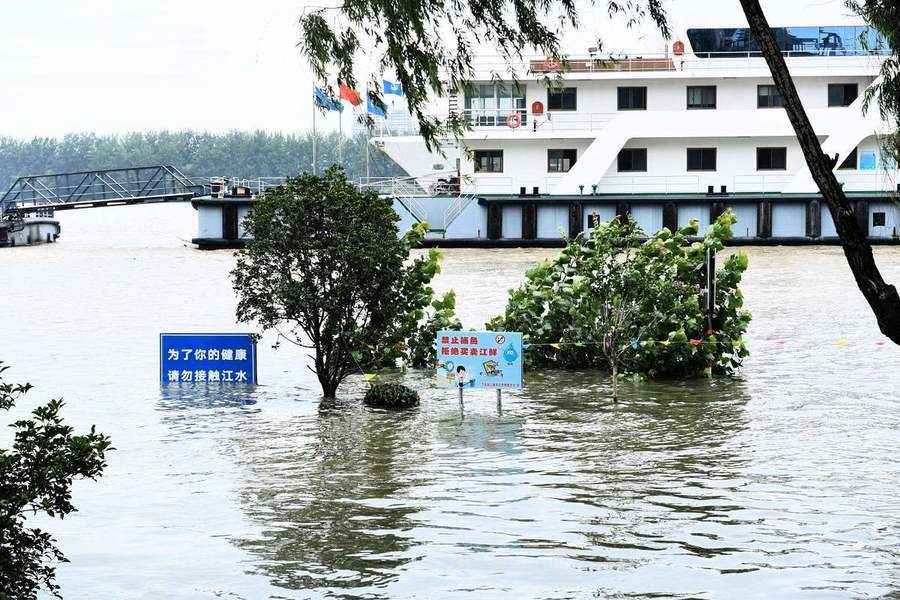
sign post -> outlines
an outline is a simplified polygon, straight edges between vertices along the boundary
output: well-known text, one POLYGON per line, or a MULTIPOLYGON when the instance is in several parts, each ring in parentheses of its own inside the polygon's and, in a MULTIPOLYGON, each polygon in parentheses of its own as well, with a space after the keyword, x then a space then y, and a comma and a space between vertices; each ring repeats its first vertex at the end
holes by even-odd
POLYGON ((236 334, 224 333, 161 333, 160 338, 160 380, 162 384, 173 383, 214 383, 255 385, 257 381, 256 354, 256 343, 252 334, 240 333, 236 334))
POLYGON ((438 331, 436 341, 438 378, 443 386, 458 388, 460 405, 462 406, 464 389, 497 389, 498 410, 500 408, 502 388, 521 388, 523 372, 523 351, 522 334, 514 332, 468 331, 438 331))

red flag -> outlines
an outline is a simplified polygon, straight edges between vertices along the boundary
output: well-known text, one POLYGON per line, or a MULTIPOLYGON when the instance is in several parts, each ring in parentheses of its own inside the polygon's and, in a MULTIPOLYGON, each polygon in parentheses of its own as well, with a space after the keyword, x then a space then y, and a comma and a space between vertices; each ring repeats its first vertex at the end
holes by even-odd
POLYGON ((342 83, 339 86, 339 97, 348 101, 354 106, 360 105, 362 101, 359 93, 348 86, 342 83))

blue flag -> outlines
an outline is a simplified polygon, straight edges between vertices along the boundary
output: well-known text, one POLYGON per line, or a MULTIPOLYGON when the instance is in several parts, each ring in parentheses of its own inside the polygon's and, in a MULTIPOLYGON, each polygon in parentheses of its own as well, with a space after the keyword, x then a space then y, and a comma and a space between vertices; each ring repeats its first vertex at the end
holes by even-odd
POLYGON ((385 94, 393 94, 399 96, 404 96, 403 88, 401 83, 395 83, 385 79, 383 81, 383 89, 385 94))
POLYGON ((386 117, 386 111, 378 106, 369 98, 367 100, 367 109, 368 113, 382 117, 386 117))
POLYGON ((314 89, 314 101, 316 105, 327 110, 343 111, 343 105, 339 102, 329 97, 324 90, 316 86, 314 89))

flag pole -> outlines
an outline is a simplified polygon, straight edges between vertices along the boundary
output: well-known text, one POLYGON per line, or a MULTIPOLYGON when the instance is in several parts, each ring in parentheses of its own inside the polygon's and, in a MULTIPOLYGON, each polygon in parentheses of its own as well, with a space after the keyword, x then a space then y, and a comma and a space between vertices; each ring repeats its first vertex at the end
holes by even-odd
POLYGON ((338 163, 343 166, 342 140, 343 136, 343 130, 342 126, 343 122, 343 115, 342 110, 337 110, 338 116, 339 125, 337 145, 338 163))
POLYGON ((313 112, 313 144, 312 148, 313 160, 313 174, 317 176, 317 136, 316 121, 316 117, 317 107, 314 99, 313 112))
MULTIPOLYGON (((371 129, 368 120, 368 113, 366 113, 365 123, 366 127, 365 153, 366 165, 366 182, 370 182, 370 158, 369 149, 371 138, 371 129)), ((365 99, 368 100, 368 79, 367 77, 365 89, 365 99)))

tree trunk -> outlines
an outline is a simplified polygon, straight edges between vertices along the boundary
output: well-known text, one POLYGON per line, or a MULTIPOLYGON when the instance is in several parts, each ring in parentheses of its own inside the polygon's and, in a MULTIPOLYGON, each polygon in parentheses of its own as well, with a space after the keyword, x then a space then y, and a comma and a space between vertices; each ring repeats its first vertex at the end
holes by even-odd
POLYGON ((613 400, 616 404, 618 401, 618 385, 617 368, 617 364, 615 361, 611 361, 611 371, 613 394, 613 400))
POLYGON ((819 141, 804 109, 786 64, 758 0, 740 0, 750 28, 752 38, 759 43, 761 53, 765 58, 775 83, 782 97, 785 110, 794 129, 811 174, 831 212, 847 261, 859 287, 876 317, 880 330, 896 344, 900 344, 900 297, 895 287, 886 283, 878 270, 866 232, 861 229, 852 208, 832 170, 834 166, 831 161, 822 151, 819 141))
POLYGON ((336 393, 339 383, 325 380, 320 380, 320 384, 322 388, 323 396, 326 399, 332 400, 336 398, 336 393))

